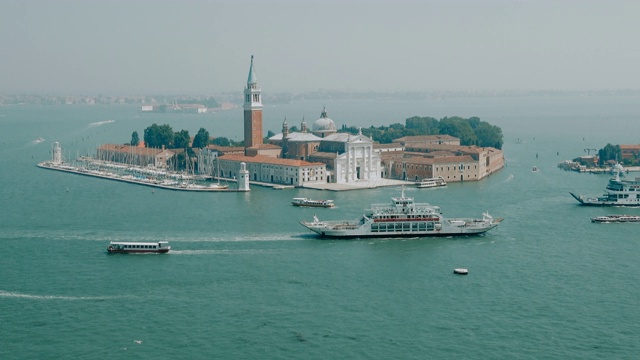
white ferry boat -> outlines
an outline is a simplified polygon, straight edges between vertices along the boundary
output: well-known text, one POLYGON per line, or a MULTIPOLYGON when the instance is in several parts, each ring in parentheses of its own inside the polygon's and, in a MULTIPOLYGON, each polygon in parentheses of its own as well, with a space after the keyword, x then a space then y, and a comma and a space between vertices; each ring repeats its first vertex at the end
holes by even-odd
POLYGON ((620 171, 617 171, 614 176, 610 178, 604 194, 599 197, 587 197, 570 193, 580 204, 588 206, 640 206, 640 178, 635 178, 634 180, 620 179, 620 171))
POLYGON ((166 241, 154 242, 115 242, 111 241, 107 249, 108 253, 123 253, 127 254, 132 253, 165 253, 169 252, 171 248, 166 241))
POLYGON ((333 200, 315 200, 304 198, 293 198, 292 204, 295 206, 317 207, 321 207, 330 208, 335 206, 333 200))
POLYGON ((400 197, 393 197, 390 204, 372 204, 358 220, 320 221, 314 214, 314 220, 310 222, 300 221, 301 225, 323 237, 346 238, 385 237, 410 237, 472 235, 484 233, 496 227, 503 219, 494 219, 486 211, 481 219, 465 218, 448 219, 443 217, 439 207, 424 203, 414 203, 414 198, 404 196, 404 188, 400 197))
POLYGON ((613 215, 599 216, 591 218, 592 223, 593 222, 600 223, 613 223, 634 222, 640 222, 640 216, 630 215, 613 215))
POLYGON ((445 186, 447 185, 443 177, 438 177, 434 178, 426 178, 420 181, 417 181, 415 184, 417 188, 429 188, 445 186))

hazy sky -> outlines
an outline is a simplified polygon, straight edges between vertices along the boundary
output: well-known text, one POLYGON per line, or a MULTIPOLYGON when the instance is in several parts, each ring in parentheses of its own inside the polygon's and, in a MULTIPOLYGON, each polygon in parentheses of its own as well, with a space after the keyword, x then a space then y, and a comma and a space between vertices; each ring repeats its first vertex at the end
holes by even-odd
POLYGON ((0 12, 0 93, 103 94, 211 94, 230 91, 241 91, 246 83, 251 54, 255 55, 255 70, 264 92, 292 92, 314 90, 395 91, 488 90, 587 90, 640 89, 640 1, 591 1, 399 0, 390 1, 324 0, 273 1, 247 0, 190 1, 168 0, 1 0, 0 12))

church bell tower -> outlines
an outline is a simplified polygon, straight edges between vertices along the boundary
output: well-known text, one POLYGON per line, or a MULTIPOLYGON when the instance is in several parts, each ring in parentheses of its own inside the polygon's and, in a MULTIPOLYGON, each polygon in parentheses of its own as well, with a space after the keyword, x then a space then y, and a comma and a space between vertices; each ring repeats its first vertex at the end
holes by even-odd
POLYGON ((256 147, 262 145, 263 138, 262 123, 262 112, 261 89, 257 82, 257 78, 254 70, 253 61, 253 55, 252 55, 247 85, 244 91, 245 100, 244 101, 244 141, 245 147, 256 147))

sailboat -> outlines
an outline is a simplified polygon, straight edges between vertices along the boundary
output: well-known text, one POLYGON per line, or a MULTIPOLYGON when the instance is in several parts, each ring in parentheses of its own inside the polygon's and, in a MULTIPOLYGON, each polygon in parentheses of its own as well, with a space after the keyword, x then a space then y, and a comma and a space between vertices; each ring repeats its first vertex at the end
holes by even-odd
POLYGON ((217 171, 216 175, 217 179, 217 184, 210 184, 210 187, 216 189, 227 189, 228 187, 228 185, 224 185, 220 184, 220 178, 219 174, 220 174, 219 166, 219 162, 217 158, 216 159, 217 171))

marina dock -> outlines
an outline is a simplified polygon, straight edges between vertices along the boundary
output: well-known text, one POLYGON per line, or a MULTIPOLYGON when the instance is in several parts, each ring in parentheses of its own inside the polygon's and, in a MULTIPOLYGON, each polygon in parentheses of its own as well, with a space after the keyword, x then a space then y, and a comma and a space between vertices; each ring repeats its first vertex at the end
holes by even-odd
POLYGON ((43 162, 36 165, 40 168, 76 174, 129 183, 168 190, 179 191, 204 192, 244 192, 248 191, 235 188, 229 188, 225 186, 219 186, 215 184, 209 185, 190 184, 186 182, 181 182, 173 180, 157 180, 150 178, 140 178, 129 175, 121 175, 102 170, 93 170, 82 167, 73 166, 69 164, 62 163, 58 164, 51 162, 43 162))

